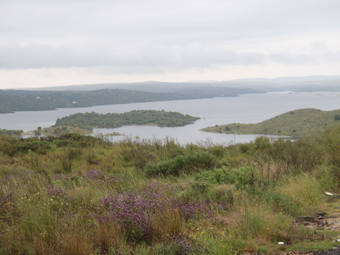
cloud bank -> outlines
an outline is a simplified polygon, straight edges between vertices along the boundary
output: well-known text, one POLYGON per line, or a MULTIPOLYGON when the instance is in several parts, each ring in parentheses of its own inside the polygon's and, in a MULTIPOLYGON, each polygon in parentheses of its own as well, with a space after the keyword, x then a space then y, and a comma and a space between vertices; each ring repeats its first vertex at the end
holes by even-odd
MULTIPOLYGON (((241 73, 236 73, 232 76, 230 70, 242 70, 244 77, 255 68, 267 68, 268 72, 279 71, 272 68, 277 66, 282 70, 298 66, 300 75, 310 74, 311 66, 318 66, 319 74, 323 74, 329 71, 329 66, 333 71, 340 67, 340 24, 339 20, 340 4, 339 0, 302 0, 298 1, 288 0, 244 0, 234 1, 212 0, 178 1, 148 0, 142 1, 132 0, 102 1, 75 0, 43 1, 3 0, 0 4, 0 70, 3 78, 10 73, 29 70, 60 69, 70 70, 76 68, 93 74, 97 72, 110 73, 113 83, 119 75, 179 74, 185 79, 185 73, 193 72, 220 73, 225 69, 226 75, 224 79, 241 77, 241 73)), ((210 76, 205 79, 215 79, 210 76)))

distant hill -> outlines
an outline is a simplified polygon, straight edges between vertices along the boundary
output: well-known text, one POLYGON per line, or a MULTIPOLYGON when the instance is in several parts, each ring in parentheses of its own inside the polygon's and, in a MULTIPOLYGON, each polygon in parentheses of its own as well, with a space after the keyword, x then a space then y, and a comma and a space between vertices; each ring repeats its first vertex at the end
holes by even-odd
POLYGON ((36 92, 20 90, 21 91, 9 90, 0 90, 0 113, 8 113, 18 111, 30 111, 53 110, 59 108, 66 108, 89 107, 97 105, 124 104, 128 103, 143 102, 194 99, 208 97, 203 95, 178 94, 172 93, 156 93, 136 91, 117 89, 102 89, 104 90, 86 91, 54 91, 50 92, 42 91, 36 91, 36 92))
MULTIPOLYGON (((128 103, 162 101, 177 100, 196 99, 218 97, 234 97, 241 94, 258 93, 264 93, 264 91, 246 88, 235 88, 207 86, 206 85, 198 86, 191 84, 188 88, 178 84, 172 86, 167 83, 155 84, 149 83, 144 86, 144 90, 122 89, 117 88, 113 89, 94 89, 105 87, 104 85, 88 85, 80 86, 80 88, 90 88, 93 90, 69 90, 61 91, 39 90, 0 90, 0 113, 8 113, 18 111, 29 111, 52 110, 58 108, 83 107, 89 107, 97 105, 123 104, 128 103)), ((132 84, 129 88, 136 88, 132 84)), ((73 86, 69 88, 75 88, 73 86)))
POLYGON ((291 111, 256 124, 244 124, 236 123, 205 128, 200 131, 220 133, 224 133, 251 134, 277 135, 284 136, 306 136, 318 132, 322 129, 336 124, 340 124, 340 110, 328 111, 324 111, 317 109, 301 109, 299 110, 291 111))
POLYGON ((193 91, 201 90, 208 91, 208 95, 219 96, 222 94, 230 94, 231 92, 216 93, 216 87, 230 88, 234 90, 243 89, 243 91, 237 91, 236 94, 255 93, 281 91, 340 91, 340 76, 320 76, 282 77, 270 79, 262 78, 240 79, 221 81, 201 81, 179 82, 161 82, 153 81, 129 83, 102 83, 98 84, 76 85, 63 86, 47 87, 42 89, 33 88, 29 90, 59 91, 73 90, 85 90, 118 89, 135 90, 148 92, 165 93, 181 93, 185 92, 192 93, 196 93, 193 91))
POLYGON ((310 92, 329 91, 333 91, 335 92, 340 91, 340 78, 335 78, 333 79, 321 80, 307 81, 296 84, 291 86, 283 87, 283 89, 287 90, 291 90, 297 92, 310 92))

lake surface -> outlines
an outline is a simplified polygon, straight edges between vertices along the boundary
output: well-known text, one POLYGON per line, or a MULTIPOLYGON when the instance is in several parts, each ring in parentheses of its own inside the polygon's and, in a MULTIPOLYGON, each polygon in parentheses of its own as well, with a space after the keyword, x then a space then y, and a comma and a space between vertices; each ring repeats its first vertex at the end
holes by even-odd
MULTIPOLYGON (((277 93, 255 94, 244 95, 237 97, 222 97, 207 99, 156 102, 109 105, 81 108, 65 108, 52 111, 40 111, 18 112, 7 114, 0 114, 0 129, 20 129, 25 131, 34 130, 39 126, 43 127, 48 127, 55 124, 55 121, 59 118, 80 112, 114 113, 121 113, 133 110, 160 110, 182 112, 180 113, 201 117, 201 119, 190 125, 183 127, 161 128, 154 126, 128 126, 112 129, 94 129, 94 133, 107 133, 118 132, 131 137, 137 137, 148 139, 162 139, 170 137, 175 139, 182 144, 199 142, 227 144, 244 142, 248 142, 255 139, 258 135, 240 135, 207 133, 198 130, 209 126, 220 125, 232 123, 256 123, 273 117, 288 111, 305 108, 315 108, 323 110, 333 110, 340 109, 340 97, 338 97, 339 92, 322 92, 300 93, 294 94, 287 92, 281 92, 277 93)), ((120 136, 118 137, 109 137, 114 141, 118 141, 125 138, 120 136)))

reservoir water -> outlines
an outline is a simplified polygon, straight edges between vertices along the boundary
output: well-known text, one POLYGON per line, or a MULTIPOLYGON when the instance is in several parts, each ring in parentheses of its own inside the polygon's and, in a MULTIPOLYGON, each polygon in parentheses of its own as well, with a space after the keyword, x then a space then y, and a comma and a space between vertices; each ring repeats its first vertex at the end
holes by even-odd
MULTIPOLYGON (((121 113, 136 110, 145 109, 173 111, 200 117, 201 119, 190 125, 183 127, 161 128, 154 126, 128 126, 112 129, 94 129, 94 133, 107 133, 118 132, 130 137, 134 137, 138 136, 142 139, 162 139, 169 137, 176 139, 181 144, 202 142, 227 144, 244 142, 248 142, 255 139, 258 135, 239 135, 210 133, 198 131, 204 127, 234 123, 256 123, 273 117, 288 111, 305 108, 315 108, 323 110, 333 110, 340 109, 340 98, 337 92, 319 92, 297 93, 281 92, 279 93, 253 94, 242 95, 238 97, 221 97, 206 99, 140 103, 113 105, 109 105, 81 108, 65 108, 52 111, 36 111, 18 112, 7 114, 0 114, 0 129, 20 129, 25 131, 34 130, 39 126, 43 127, 48 127, 55 124, 55 121, 59 118, 80 112, 114 113, 121 113)), ((118 141, 124 139, 124 136, 111 137, 112 141, 118 141)))

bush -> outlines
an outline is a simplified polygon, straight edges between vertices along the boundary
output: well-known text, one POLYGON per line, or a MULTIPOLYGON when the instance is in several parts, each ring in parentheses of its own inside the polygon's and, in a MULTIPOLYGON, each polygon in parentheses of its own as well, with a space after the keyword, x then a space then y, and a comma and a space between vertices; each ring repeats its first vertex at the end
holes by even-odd
POLYGON ((0 141, 0 152, 3 152, 4 154, 9 156, 12 157, 18 152, 18 139, 13 138, 8 136, 2 135, 0 141))
POLYGON ((209 149, 210 153, 218 157, 223 157, 225 152, 225 149, 223 145, 216 145, 214 146, 209 149))
POLYGON ((213 187, 210 191, 210 197, 215 200, 218 201, 219 201, 230 206, 234 205, 234 197, 233 193, 235 189, 235 186, 233 185, 221 184, 222 185, 217 185, 213 187))
POLYGON ((160 175, 166 176, 171 175, 177 176, 182 173, 189 174, 201 171, 202 170, 213 169, 217 162, 215 156, 207 152, 201 152, 193 153, 191 152, 186 154, 175 157, 174 159, 162 161, 156 164, 149 164, 143 169, 148 177, 160 175))
POLYGON ((274 201, 277 207, 277 208, 281 208, 289 214, 296 216, 300 214, 306 213, 313 209, 317 208, 319 206, 323 196, 323 193, 319 183, 315 178, 306 174, 302 174, 302 175, 294 179, 289 180, 288 183, 281 187, 279 193, 273 196, 274 201))
POLYGON ((258 182, 260 177, 258 171, 250 167, 242 167, 238 169, 228 169, 224 168, 214 169, 214 171, 208 171, 195 175, 195 181, 194 185, 197 189, 200 185, 201 188, 211 186, 217 184, 235 184, 239 188, 244 188, 247 186, 253 186, 257 182, 258 182))
POLYGON ((28 153, 26 157, 25 158, 25 162, 33 169, 38 169, 38 166, 39 168, 41 164, 41 160, 37 154, 38 153, 36 153, 32 151, 28 151, 28 153))

